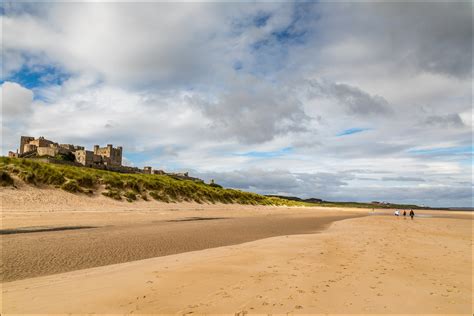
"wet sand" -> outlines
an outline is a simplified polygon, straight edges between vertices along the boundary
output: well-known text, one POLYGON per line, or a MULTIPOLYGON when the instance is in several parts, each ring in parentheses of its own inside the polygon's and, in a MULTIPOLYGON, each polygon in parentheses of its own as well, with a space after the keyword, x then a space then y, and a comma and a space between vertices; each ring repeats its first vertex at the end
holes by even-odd
POLYGON ((127 224, 96 227, 92 226, 33 227, 18 229, 5 229, 0 242, 2 249, 2 281, 9 281, 119 263, 186 252, 242 243, 275 236, 312 233, 320 231, 333 221, 354 217, 362 214, 333 214, 329 213, 305 214, 270 214, 261 216, 243 217, 226 216, 223 211, 220 217, 205 216, 183 217, 176 216, 172 219, 162 220, 153 220, 153 213, 149 217, 151 221, 137 224, 127 224))

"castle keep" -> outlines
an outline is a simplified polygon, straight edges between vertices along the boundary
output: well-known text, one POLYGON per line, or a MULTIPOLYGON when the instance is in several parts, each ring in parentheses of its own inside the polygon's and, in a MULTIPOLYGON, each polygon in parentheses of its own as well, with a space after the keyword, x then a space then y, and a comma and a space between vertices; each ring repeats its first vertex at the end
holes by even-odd
POLYGON ((36 138, 27 136, 21 136, 20 141, 20 147, 16 153, 12 152, 8 152, 10 157, 22 157, 26 158, 31 157, 58 157, 58 155, 64 157, 68 160, 78 163, 84 166, 104 169, 122 167, 122 147, 114 148, 112 144, 109 144, 105 147, 99 147, 99 145, 95 145, 93 151, 86 150, 83 146, 79 146, 68 144, 59 144, 43 137, 36 138))

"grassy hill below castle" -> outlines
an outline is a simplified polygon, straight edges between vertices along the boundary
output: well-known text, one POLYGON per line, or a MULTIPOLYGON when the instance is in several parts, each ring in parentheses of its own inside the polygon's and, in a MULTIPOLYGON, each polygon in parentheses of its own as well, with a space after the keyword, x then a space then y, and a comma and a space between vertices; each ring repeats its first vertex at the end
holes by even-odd
POLYGON ((89 168, 47 163, 30 159, 0 157, 0 186, 14 186, 18 180, 36 186, 52 186, 73 193, 91 195, 100 190, 102 194, 113 199, 132 202, 140 199, 145 200, 153 199, 164 202, 173 202, 222 203, 233 203, 255 205, 276 205, 297 206, 310 205, 312 204, 296 201, 292 201, 274 197, 268 197, 258 194, 231 189, 227 189, 215 184, 207 184, 194 181, 177 179, 167 175, 143 174, 126 174, 89 168))

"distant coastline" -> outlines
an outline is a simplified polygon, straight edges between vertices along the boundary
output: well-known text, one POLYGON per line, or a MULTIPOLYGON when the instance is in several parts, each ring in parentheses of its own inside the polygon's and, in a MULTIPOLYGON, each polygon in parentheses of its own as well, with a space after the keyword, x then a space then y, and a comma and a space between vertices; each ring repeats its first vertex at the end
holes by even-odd
POLYGON ((367 208, 372 208, 395 209, 417 209, 421 210, 458 211, 465 211, 470 212, 474 211, 474 208, 470 207, 433 207, 422 205, 393 203, 387 202, 379 202, 375 201, 371 202, 363 202, 341 201, 327 201, 322 199, 316 198, 309 198, 305 199, 294 196, 274 195, 265 195, 269 197, 277 198, 285 200, 301 202, 313 204, 321 206, 334 207, 344 207, 367 208))

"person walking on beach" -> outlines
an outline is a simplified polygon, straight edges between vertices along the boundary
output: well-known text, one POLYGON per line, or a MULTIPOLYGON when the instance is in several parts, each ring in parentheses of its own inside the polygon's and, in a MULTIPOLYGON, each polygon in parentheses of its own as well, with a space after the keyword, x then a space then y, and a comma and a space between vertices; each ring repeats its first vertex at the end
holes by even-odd
POLYGON ((413 210, 411 210, 409 216, 410 214, 410 216, 413 221, 413 218, 415 214, 413 210))
POLYGON ((403 216, 406 217, 406 210, 403 211, 403 216))

